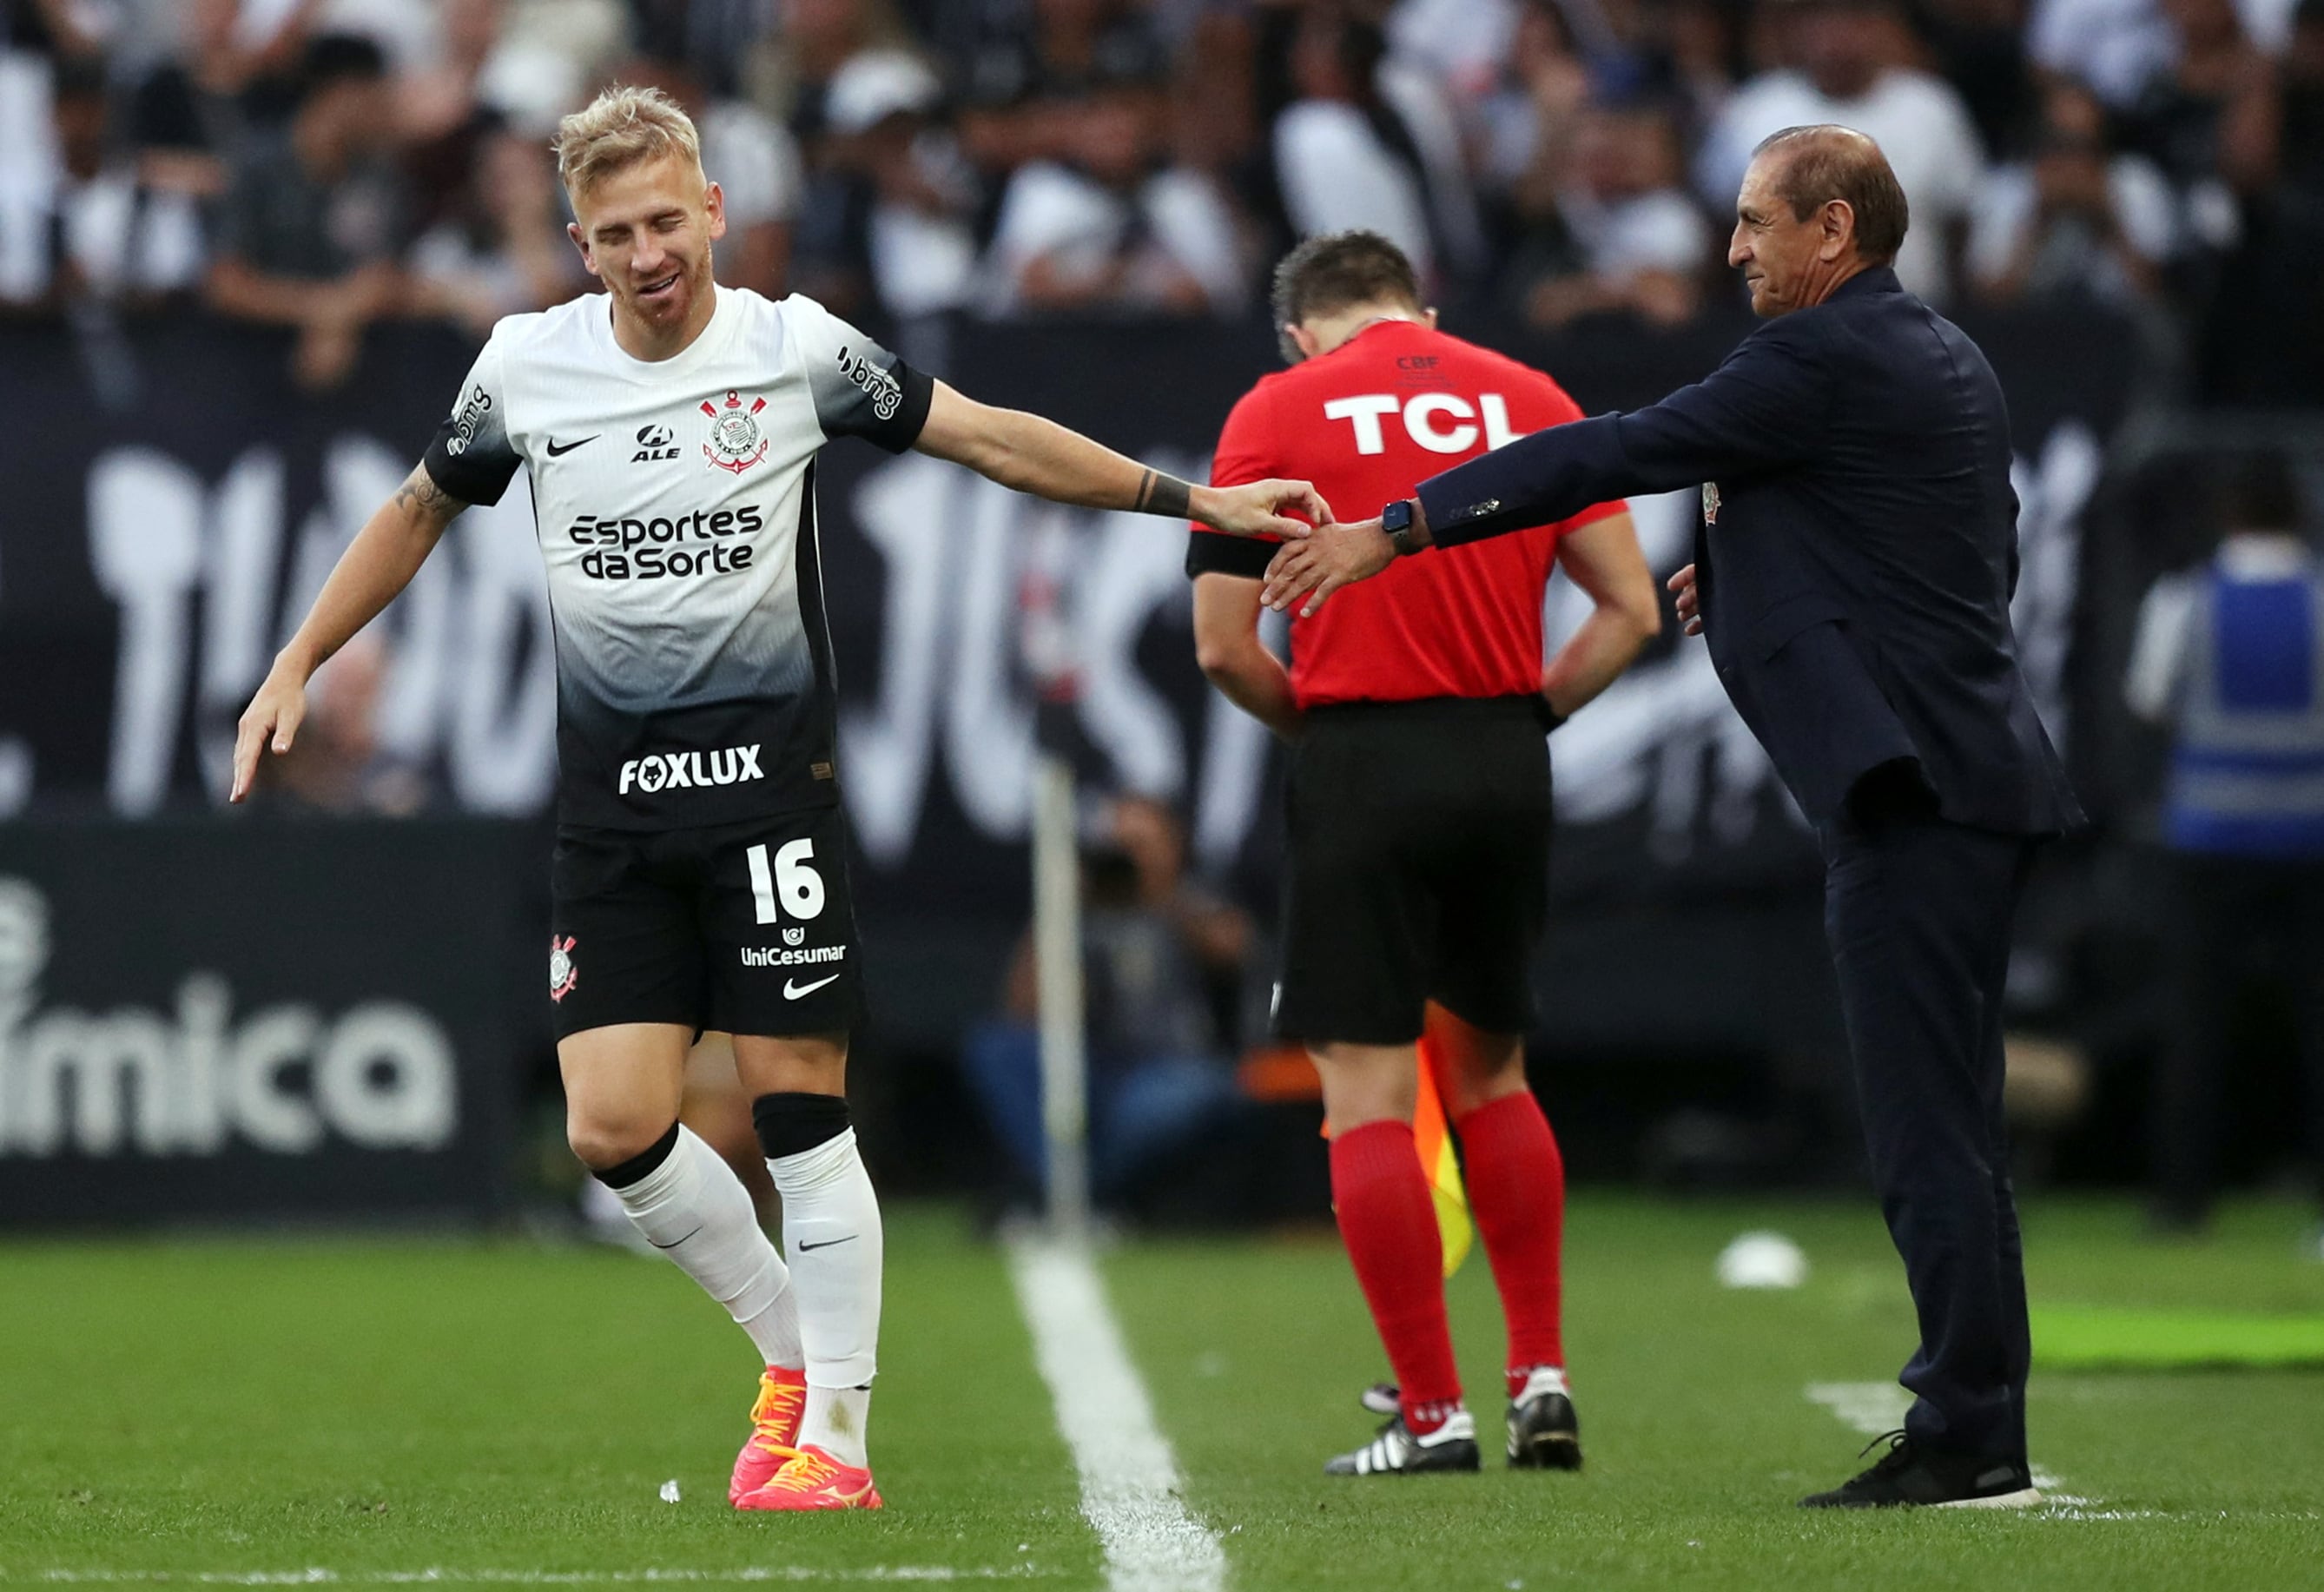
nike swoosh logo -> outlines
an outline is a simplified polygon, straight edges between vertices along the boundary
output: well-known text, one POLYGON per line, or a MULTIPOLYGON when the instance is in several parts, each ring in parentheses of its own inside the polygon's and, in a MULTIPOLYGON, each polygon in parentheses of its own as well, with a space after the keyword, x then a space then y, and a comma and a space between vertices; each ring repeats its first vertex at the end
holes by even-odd
POLYGON ((787 980, 783 992, 787 999, 797 999, 836 980, 842 975, 835 973, 800 987, 792 980, 787 980))
POLYGON ((549 457, 558 457, 598 438, 603 434, 594 434, 590 437, 560 445, 552 438, 548 441, 545 450, 549 457))
POLYGON ((649 1243, 658 1249, 667 1250, 671 1249, 696 1236, 703 1230, 703 1226, 698 1226, 696 1229, 682 1238, 669 1244, 663 1244, 649 1239, 649 1243))
POLYGON ((858 1235, 850 1235, 840 1238, 823 1241, 819 1243, 800 1242, 798 1246, 798 1250, 803 1253, 831 1247, 853 1240, 858 1235))

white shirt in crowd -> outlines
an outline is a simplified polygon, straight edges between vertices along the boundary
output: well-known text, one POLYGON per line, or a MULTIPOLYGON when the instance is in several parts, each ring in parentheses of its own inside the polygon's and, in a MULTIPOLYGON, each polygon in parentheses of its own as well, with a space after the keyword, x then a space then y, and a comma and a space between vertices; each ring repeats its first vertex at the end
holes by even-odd
POLYGON ((1907 198, 1911 224, 1895 267, 1905 289, 1939 306, 1953 296, 1943 239, 1950 225, 1968 218, 1986 170, 1981 143, 1956 91, 1940 78, 1920 71, 1894 69, 1885 71, 1865 95, 1850 101, 1827 97, 1803 74, 1786 69, 1764 75, 1739 88, 1705 139, 1696 164, 1697 189, 1719 214, 1730 215, 1754 145, 1784 127, 1830 123, 1853 128, 1873 138, 1886 155, 1907 198))
POLYGON ((188 196, 143 189, 133 168, 115 165, 82 182, 61 177, 50 183, 0 183, 0 300, 23 303, 42 299, 52 285, 57 244, 89 290, 101 298, 165 293, 193 288, 204 266, 204 246, 198 215, 188 196))
MULTIPOLYGON (((2035 0, 2026 24, 2025 45, 2034 63, 2049 71, 2081 81, 2110 106, 2119 108, 2134 104, 2151 78, 2171 69, 2177 58, 2176 34, 2158 0, 2035 0)), ((2298 0, 2235 0, 2242 29, 2256 45, 2272 54, 2280 53, 2288 41, 2298 0)))
MULTIPOLYGON (((2007 272, 2025 229, 2039 223, 2039 197, 2034 169, 2027 163, 2014 163, 1995 169, 1987 179, 1972 220, 1965 260, 1971 278, 1980 283, 1994 283, 2007 272)), ((2181 230, 2177 204, 2168 181, 2153 163, 2140 157, 2126 155, 2109 161, 2107 185, 2125 243, 2144 259, 2160 265, 2179 252, 2181 230)), ((2135 297, 2131 282, 2113 256, 2098 248, 2095 235, 2061 238, 2050 259, 2037 261, 2031 289, 2063 287, 2070 272, 2094 296, 2123 303, 2135 297)))
POLYGON ((1419 65, 1390 58, 1379 68, 1378 85, 1382 98, 1402 124, 1418 152, 1425 175, 1424 196, 1439 240, 1450 257, 1442 262, 1450 270, 1467 275, 1487 266, 1485 234, 1476 201, 1462 124, 1442 78, 1419 65))
POLYGON ((1517 0, 1400 0, 1387 19, 1385 32, 1397 57, 1425 66, 1468 98, 1484 94, 1491 89, 1513 48, 1522 8, 1517 0))
POLYGON ((1363 114, 1353 106, 1339 101, 1304 100, 1288 106, 1277 119, 1272 138, 1278 184, 1289 219, 1300 236, 1361 228, 1380 234, 1403 251, 1425 282, 1436 268, 1425 197, 1411 168, 1384 147, 1363 114))
POLYGON ((1019 169, 1008 182, 988 257, 989 309, 1002 314, 1020 311, 1022 275, 1040 258, 1065 278, 1093 281, 1108 270, 1135 223, 1148 234, 1144 271, 1134 265, 1126 295, 1130 304, 1159 302, 1165 262, 1198 281, 1215 312, 1230 313, 1241 308, 1247 290, 1232 214, 1208 179, 1190 170, 1169 170, 1148 179, 1131 199, 1062 164, 1038 162, 1019 169))
POLYGON ((1692 276, 1702 269, 1712 242, 1710 226, 1691 198, 1674 189, 1664 189, 1606 202, 1581 190, 1560 194, 1559 209, 1582 251, 1590 273, 1625 281, 1646 271, 1666 271, 1692 276))
POLYGON ((711 105, 696 119, 703 167, 721 187, 728 224, 737 228, 792 219, 799 210, 804 187, 803 168, 797 144, 788 130, 759 110, 740 101, 724 100, 711 105))
POLYGON ((907 317, 964 308, 973 297, 978 250, 972 229, 955 215, 932 212, 904 204, 882 200, 874 204, 869 221, 871 265, 877 297, 895 316, 907 317))

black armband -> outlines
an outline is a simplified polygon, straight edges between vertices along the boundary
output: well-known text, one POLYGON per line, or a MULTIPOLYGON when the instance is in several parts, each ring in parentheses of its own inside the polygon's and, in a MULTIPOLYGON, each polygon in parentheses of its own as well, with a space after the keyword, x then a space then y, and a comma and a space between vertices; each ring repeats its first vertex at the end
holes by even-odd
POLYGON ((1217 573, 1254 579, 1263 578, 1268 566, 1282 544, 1273 539, 1240 537, 1205 529, 1191 531, 1185 567, 1189 579, 1206 573, 1217 573))

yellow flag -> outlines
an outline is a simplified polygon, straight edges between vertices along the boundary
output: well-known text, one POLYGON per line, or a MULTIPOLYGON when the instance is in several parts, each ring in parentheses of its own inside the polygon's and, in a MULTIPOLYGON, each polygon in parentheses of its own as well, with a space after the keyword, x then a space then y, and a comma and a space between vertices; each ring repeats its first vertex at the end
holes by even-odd
POLYGON ((1431 1042, 1424 1035, 1419 1044, 1418 1086, 1414 1127, 1416 1147, 1431 1191, 1442 1241, 1444 1275, 1449 1278, 1456 1273, 1472 1247, 1473 1229, 1457 1156, 1435 1081, 1439 1063, 1431 1042))

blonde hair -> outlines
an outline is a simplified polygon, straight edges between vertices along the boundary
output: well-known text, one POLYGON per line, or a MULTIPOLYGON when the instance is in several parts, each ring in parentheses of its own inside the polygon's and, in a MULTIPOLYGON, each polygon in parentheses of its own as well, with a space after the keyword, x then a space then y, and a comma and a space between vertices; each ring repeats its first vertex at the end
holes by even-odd
POLYGON ((700 169, 699 140, 693 123, 671 97, 656 87, 618 85, 604 90, 588 106, 561 119, 554 143, 559 178, 569 193, 579 194, 607 175, 637 163, 675 153, 700 169))

